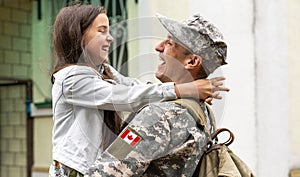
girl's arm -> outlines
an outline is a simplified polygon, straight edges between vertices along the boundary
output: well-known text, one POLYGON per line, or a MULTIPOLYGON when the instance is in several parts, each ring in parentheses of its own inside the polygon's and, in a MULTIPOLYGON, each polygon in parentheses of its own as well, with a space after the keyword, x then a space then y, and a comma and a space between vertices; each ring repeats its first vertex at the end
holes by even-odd
MULTIPOLYGON (((194 98, 198 99, 207 100, 207 102, 211 102, 212 98, 219 99, 223 98, 219 96, 218 92, 223 91, 229 91, 229 88, 223 87, 222 88, 224 77, 215 77, 217 78, 207 79, 199 79, 192 82, 181 84, 174 84, 174 88, 173 89, 175 92, 177 98, 194 98), (213 93, 216 92, 218 93, 213 93)), ((131 86, 135 85, 142 84, 138 79, 134 78, 126 77, 121 74, 117 71, 111 66, 107 64, 104 64, 104 67, 107 74, 118 83, 124 85, 131 86)))

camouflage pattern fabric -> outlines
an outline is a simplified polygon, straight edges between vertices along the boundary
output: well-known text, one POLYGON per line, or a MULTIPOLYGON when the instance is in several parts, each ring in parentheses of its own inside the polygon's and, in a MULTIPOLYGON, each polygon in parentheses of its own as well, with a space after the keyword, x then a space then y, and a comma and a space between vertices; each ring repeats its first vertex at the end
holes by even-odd
MULTIPOLYGON (((169 102, 163 102, 161 103, 153 103, 143 108, 126 127, 136 132, 136 135, 141 136, 141 141, 128 152, 128 148, 122 145, 114 146, 115 142, 98 158, 94 165, 90 170, 90 174, 85 176, 90 176, 97 177, 101 176, 110 177, 142 176, 146 177, 157 176, 161 177, 166 176, 174 177, 181 176, 192 176, 203 152, 205 151, 208 137, 199 127, 198 129, 196 122, 187 109, 177 104, 169 102), (119 147, 121 148, 110 151, 111 146, 119 147), (117 151, 125 152, 124 153, 116 152, 117 151), (120 156, 117 154, 123 154, 120 156)), ((117 140, 120 143, 121 134, 117 140)))
POLYGON ((227 46, 224 40, 223 36, 216 26, 208 21, 198 14, 194 15, 190 18, 181 22, 168 18, 159 14, 157 14, 158 19, 171 35, 175 38, 192 53, 201 56, 203 59, 203 66, 207 74, 208 75, 214 71, 218 67, 227 63, 225 62, 227 54, 227 46))

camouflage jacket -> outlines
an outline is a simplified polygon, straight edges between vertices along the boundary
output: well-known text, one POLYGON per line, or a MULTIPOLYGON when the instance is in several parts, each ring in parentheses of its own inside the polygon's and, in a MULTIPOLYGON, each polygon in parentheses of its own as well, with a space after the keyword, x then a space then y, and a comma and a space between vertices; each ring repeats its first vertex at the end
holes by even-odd
POLYGON ((170 102, 163 102, 161 103, 152 103, 145 107, 138 113, 106 151, 101 154, 92 167, 88 176, 118 177, 135 176, 156 176, 160 177, 165 176, 175 177, 184 176, 192 176, 199 161, 206 147, 207 139, 207 135, 198 127, 196 122, 187 109, 177 104, 170 102))

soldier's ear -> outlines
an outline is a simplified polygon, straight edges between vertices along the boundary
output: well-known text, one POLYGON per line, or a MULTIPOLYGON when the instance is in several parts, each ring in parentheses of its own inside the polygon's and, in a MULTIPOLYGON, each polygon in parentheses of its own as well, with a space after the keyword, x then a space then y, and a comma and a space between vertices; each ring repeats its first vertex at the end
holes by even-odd
POLYGON ((199 68, 202 64, 202 58, 200 56, 193 54, 192 55, 191 54, 187 60, 187 65, 186 63, 185 68, 190 70, 195 68, 199 68))

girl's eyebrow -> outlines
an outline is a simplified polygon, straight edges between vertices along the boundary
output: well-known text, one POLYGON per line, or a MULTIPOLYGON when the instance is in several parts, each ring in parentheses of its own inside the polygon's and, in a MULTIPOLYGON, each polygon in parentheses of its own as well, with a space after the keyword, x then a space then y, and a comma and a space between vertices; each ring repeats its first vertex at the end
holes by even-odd
POLYGON ((102 28, 106 29, 109 28, 105 25, 100 25, 96 27, 98 28, 102 28))

